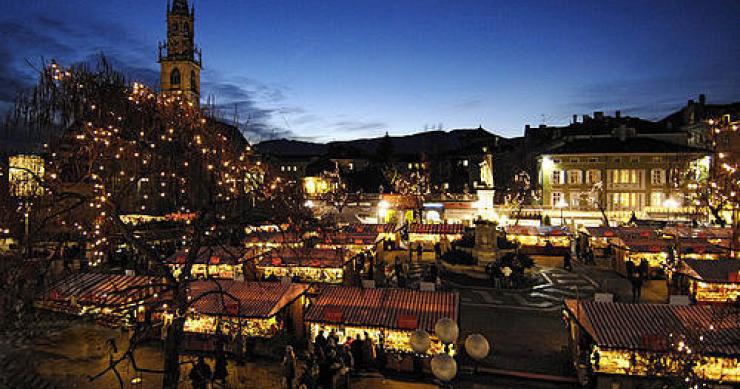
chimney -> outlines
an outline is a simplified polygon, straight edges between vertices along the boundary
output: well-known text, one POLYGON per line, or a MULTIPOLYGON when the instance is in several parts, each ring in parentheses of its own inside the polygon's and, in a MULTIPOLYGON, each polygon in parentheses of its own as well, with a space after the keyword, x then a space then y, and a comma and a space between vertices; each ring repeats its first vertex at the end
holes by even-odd
POLYGON ((525 126, 525 131, 529 131, 530 129, 530 125, 528 124, 526 125, 525 126))
POLYGON ((615 113, 615 117, 616 119, 620 119, 621 117, 621 112, 620 110, 616 110, 615 113))
POLYGON ((700 94, 699 97, 699 104, 702 106, 704 106, 706 102, 706 95, 704 94, 700 94))
POLYGON ((594 114, 594 119, 597 120, 602 120, 604 119, 604 115, 603 111, 595 111, 594 114))
POLYGON ((577 115, 575 114, 573 114, 572 124, 576 124, 578 123, 577 119, 577 115))
POLYGON ((545 124, 540 124, 539 127, 539 129, 543 129, 547 128, 547 125, 545 124))
POLYGON ((689 99, 687 105, 687 106, 691 107, 692 105, 693 107, 694 101, 693 99, 689 99))

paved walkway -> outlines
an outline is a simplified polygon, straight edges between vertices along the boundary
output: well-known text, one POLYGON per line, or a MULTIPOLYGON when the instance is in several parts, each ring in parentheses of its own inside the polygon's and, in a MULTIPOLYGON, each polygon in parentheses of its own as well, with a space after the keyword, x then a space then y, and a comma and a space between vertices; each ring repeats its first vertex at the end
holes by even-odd
POLYGON ((459 291, 461 295, 461 304, 468 306, 476 306, 529 311, 557 311, 562 308, 562 302, 564 298, 591 297, 596 291, 599 284, 587 275, 552 267, 542 267, 535 270, 542 276, 543 282, 530 287, 516 290, 477 286, 471 286, 451 281, 445 282, 448 286, 459 291))

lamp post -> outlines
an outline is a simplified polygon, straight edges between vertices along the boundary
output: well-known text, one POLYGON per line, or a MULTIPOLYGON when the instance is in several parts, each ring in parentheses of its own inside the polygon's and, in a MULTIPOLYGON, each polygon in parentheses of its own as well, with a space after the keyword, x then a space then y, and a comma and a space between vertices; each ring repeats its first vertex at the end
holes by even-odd
POLYGON ((564 218, 563 214, 564 208, 568 207, 568 202, 561 198, 555 205, 556 207, 560 209, 560 224, 562 227, 565 223, 564 222, 564 218))
POLYGON ((678 201, 672 197, 668 197, 663 203, 663 206, 669 210, 668 215, 669 213, 668 217, 669 221, 671 221, 674 211, 679 208, 680 205, 678 201))

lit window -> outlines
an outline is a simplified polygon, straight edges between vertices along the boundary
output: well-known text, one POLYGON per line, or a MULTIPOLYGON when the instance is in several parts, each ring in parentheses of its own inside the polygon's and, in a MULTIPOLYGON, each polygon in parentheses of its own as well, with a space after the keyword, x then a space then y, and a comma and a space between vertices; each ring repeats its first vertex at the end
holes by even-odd
POLYGON ((408 163, 408 168, 409 170, 413 169, 413 165, 412 163, 408 163))
POLYGON ((665 183, 665 171, 662 169, 652 169, 651 174, 651 183, 654 185, 661 185, 665 183))
POLYGON ((551 180, 552 184, 561 184, 563 180, 562 179, 562 172, 559 170, 554 170, 552 173, 551 180))
POLYGON ((468 160, 463 160, 462 163, 463 166, 466 167, 467 167, 469 163, 468 160))
POLYGON ((349 170, 353 170, 354 168, 354 167, 353 163, 349 163, 348 166, 349 170))
POLYGON ((555 205, 561 203, 561 202, 563 198, 563 194, 560 192, 552 192, 552 204, 555 205))
POLYGON ((581 184, 582 180, 581 170, 571 170, 567 172, 567 176, 568 182, 569 184, 574 185, 581 184))
POLYGON ((572 163, 578 163, 579 161, 579 159, 577 158, 571 158, 570 161, 572 163))
POLYGON ((590 158, 589 159, 589 163, 596 163, 598 162, 598 158, 594 157, 590 158))
POLYGON ((285 170, 285 166, 281 166, 281 171, 284 172, 285 170))
POLYGON ((586 183, 588 184, 592 184, 597 183, 601 181, 601 175, 599 170, 588 170, 586 173, 586 183))
POLYGON ((655 192, 651 193, 650 201, 650 205, 655 207, 659 207, 664 205, 663 204, 666 199, 666 197, 664 193, 660 192, 655 192))

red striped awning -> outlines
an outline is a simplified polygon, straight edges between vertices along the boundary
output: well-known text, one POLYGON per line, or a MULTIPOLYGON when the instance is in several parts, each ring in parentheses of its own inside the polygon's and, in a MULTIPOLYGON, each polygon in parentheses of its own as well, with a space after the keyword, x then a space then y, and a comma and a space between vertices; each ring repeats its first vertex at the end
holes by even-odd
POLYGON ((266 318, 273 316, 297 298, 306 292, 309 286, 305 284, 265 282, 247 282, 228 280, 205 280, 190 283, 189 297, 193 302, 191 307, 198 313, 210 315, 241 317, 266 318))
POLYGON ((457 293, 451 292, 427 292, 405 289, 369 289, 333 286, 325 288, 314 304, 310 307, 305 316, 307 322, 329 323, 360 326, 402 329, 410 329, 408 325, 412 320, 418 327, 433 333, 435 323, 441 318, 447 317, 458 322, 459 316, 459 298, 457 293))
POLYGON ((740 312, 730 307, 703 305, 685 306, 661 304, 637 304, 615 303, 580 300, 566 300, 566 308, 570 313, 589 334, 600 347, 618 349, 661 351, 658 346, 667 347, 668 341, 671 337, 685 336, 686 342, 694 342, 698 344, 690 344, 691 348, 705 355, 740 356, 740 312))
POLYGON ((426 224, 414 223, 409 226, 409 233, 426 234, 444 234, 451 235, 462 234, 464 231, 464 224, 426 224))

